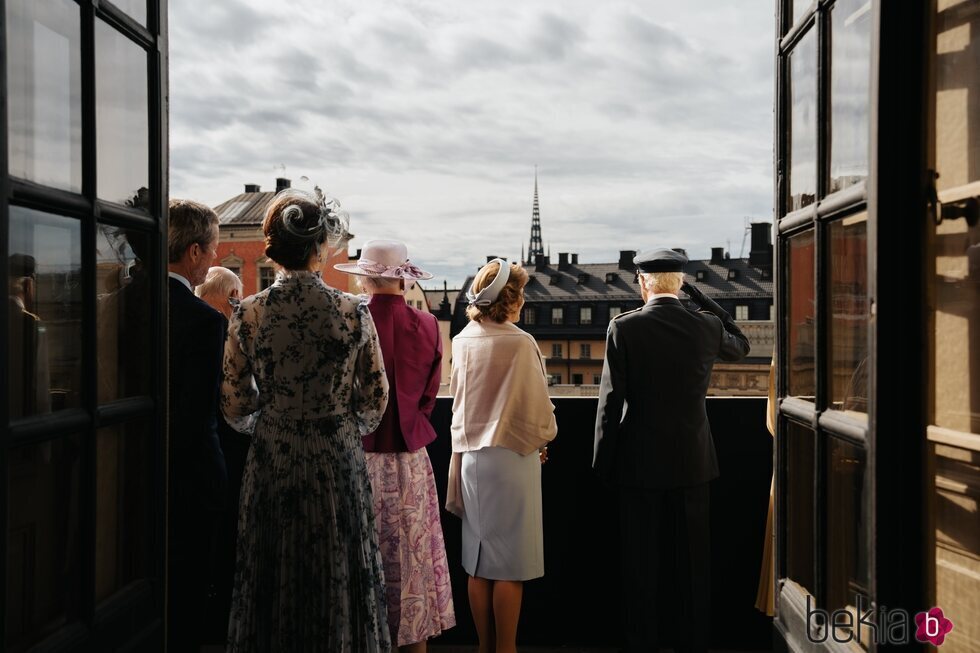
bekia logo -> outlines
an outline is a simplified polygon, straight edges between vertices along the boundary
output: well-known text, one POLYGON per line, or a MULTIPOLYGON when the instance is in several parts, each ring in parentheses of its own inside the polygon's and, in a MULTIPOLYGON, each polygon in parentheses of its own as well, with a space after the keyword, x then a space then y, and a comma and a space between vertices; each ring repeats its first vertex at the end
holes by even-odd
POLYGON ((824 643, 830 638, 839 643, 848 643, 855 641, 860 644, 873 642, 879 645, 909 643, 909 625, 914 622, 916 628, 914 636, 919 643, 929 643, 937 647, 942 645, 946 637, 953 629, 953 622, 946 617, 940 607, 934 607, 927 611, 919 612, 910 620, 908 611, 901 609, 889 609, 882 605, 876 611, 862 594, 856 594, 855 607, 838 609, 831 612, 811 606, 811 596, 806 596, 807 628, 807 638, 814 643, 824 643))
POLYGON ((915 635, 916 640, 922 643, 930 643, 937 647, 943 644, 945 637, 953 628, 953 623, 949 619, 945 617, 941 608, 934 607, 926 612, 922 612, 915 615, 915 621, 917 628, 915 635))

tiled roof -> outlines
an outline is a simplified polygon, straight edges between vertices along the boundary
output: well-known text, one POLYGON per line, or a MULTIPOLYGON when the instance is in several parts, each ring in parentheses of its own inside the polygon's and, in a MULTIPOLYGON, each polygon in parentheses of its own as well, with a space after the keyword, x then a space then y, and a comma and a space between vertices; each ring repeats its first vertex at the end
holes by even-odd
MULTIPOLYGON (((617 263, 570 264, 563 270, 559 270, 557 265, 550 265, 540 271, 528 267, 530 280, 525 288, 525 297, 527 302, 569 301, 636 300, 640 298, 638 285, 634 281, 634 271, 620 268, 617 263)), ((726 259, 715 264, 708 260, 691 260, 685 268, 686 280, 700 288, 705 294, 714 298, 738 298, 771 297, 773 292, 771 273, 764 279, 762 270, 749 265, 748 259, 726 259), (704 274, 704 280, 697 280, 699 270, 704 274), (734 278, 729 278, 730 271, 734 271, 734 278)), ((462 287, 470 287, 473 277, 468 277, 462 287)))
POLYGON ((220 225, 260 225, 264 219, 267 206, 275 195, 275 192, 246 192, 238 195, 214 207, 214 209, 218 216, 220 225))

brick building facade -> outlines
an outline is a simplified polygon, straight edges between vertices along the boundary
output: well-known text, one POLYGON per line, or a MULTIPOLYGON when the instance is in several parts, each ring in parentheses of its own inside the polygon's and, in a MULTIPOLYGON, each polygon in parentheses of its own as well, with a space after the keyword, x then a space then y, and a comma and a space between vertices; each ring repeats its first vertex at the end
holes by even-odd
MULTIPOLYGON (((217 251, 216 264, 229 268, 242 279, 244 297, 267 288, 275 278, 275 263, 265 255, 265 246, 262 224, 268 206, 277 192, 291 185, 290 179, 277 178, 275 192, 262 192, 258 184, 245 184, 244 192, 229 199, 214 207, 219 219, 220 236, 217 251)), ((348 275, 334 270, 334 263, 348 263, 348 240, 339 245, 322 267, 323 280, 329 285, 347 291, 349 283, 348 275)))

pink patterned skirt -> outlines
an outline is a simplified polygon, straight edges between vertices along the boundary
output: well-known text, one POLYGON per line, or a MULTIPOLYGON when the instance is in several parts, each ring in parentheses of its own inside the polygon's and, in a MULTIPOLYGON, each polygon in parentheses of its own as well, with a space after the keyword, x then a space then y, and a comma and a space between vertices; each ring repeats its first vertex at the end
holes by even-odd
POLYGON ((403 646, 432 638, 456 624, 449 573, 434 477, 427 451, 423 448, 409 453, 366 453, 367 466, 373 493, 373 501, 385 578, 388 621, 393 644, 403 646))

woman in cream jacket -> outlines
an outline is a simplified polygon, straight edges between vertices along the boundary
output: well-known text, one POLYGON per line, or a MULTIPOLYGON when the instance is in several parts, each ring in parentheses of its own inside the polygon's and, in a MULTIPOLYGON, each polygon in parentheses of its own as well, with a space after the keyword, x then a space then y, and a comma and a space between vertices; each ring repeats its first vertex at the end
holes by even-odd
POLYGON ((544 575, 540 466, 547 458, 547 444, 555 437, 557 429, 542 358, 534 338, 514 325, 524 304, 523 289, 529 277, 521 267, 496 259, 480 269, 467 295, 469 324, 453 339, 451 389, 454 398, 452 428, 453 457, 451 462, 447 508, 462 518, 462 564, 469 575, 468 590, 469 600, 479 637, 481 653, 515 651, 523 582, 544 575))

